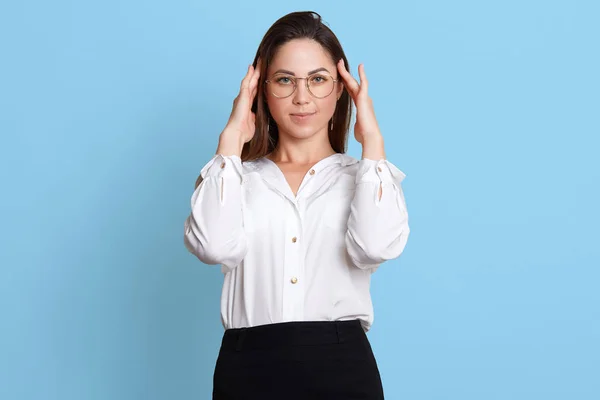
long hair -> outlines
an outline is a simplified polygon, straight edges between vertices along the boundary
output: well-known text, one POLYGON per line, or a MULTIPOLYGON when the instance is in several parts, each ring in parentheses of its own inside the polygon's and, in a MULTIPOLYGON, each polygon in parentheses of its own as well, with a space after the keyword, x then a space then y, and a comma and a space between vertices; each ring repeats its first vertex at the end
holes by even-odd
MULTIPOLYGON (((276 21, 265 34, 257 50, 252 66, 256 68, 258 58, 262 60, 261 65, 259 86, 251 110, 256 114, 255 123, 256 129, 255 134, 251 140, 244 144, 241 155, 241 161, 251 161, 262 157, 272 152, 278 144, 279 136, 278 128, 269 111, 265 95, 265 77, 269 66, 278 50, 285 44, 294 39, 309 39, 318 42, 330 56, 336 65, 339 60, 343 59, 347 69, 351 70, 349 64, 339 40, 329 27, 324 24, 320 15, 314 11, 291 12, 276 21)), ((352 116, 352 102, 348 91, 344 88, 338 101, 332 118, 333 128, 328 124, 328 134, 331 147, 338 153, 345 153, 347 146, 347 138, 352 116)), ((203 179, 200 175, 195 184, 197 188, 203 179)))
MULTIPOLYGON (((330 56, 334 64, 343 59, 347 69, 350 69, 349 64, 339 40, 329 27, 324 24, 320 15, 312 11, 290 13, 282 17, 271 26, 264 36, 258 48, 252 65, 256 67, 258 59, 262 59, 259 84, 257 95, 252 104, 252 110, 256 115, 255 123, 256 129, 254 137, 242 147, 241 161, 247 161, 260 158, 272 152, 278 144, 279 134, 277 126, 269 111, 264 91, 265 79, 268 67, 279 48, 288 42, 295 39, 309 39, 318 42, 330 56)), ((352 112, 352 102, 349 94, 345 88, 338 101, 332 118, 333 128, 328 124, 328 134, 331 147, 338 153, 345 153, 352 112)))

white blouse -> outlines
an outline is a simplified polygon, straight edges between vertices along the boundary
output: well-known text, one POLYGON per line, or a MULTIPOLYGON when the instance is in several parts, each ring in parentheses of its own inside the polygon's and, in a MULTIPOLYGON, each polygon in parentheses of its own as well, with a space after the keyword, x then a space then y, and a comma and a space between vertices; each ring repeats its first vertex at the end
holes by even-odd
POLYGON ((191 200, 191 213, 185 222, 184 241, 186 248, 205 264, 213 265, 220 264, 224 277, 221 299, 221 320, 225 329, 292 321, 324 321, 360 319, 365 333, 373 323, 373 308, 370 293, 370 277, 382 262, 399 257, 405 247, 409 235, 408 214, 401 183, 406 175, 387 160, 356 159, 345 154, 338 153, 320 160, 306 173, 295 197, 279 166, 267 158, 242 163, 240 157, 216 155, 200 170, 203 180, 193 193, 191 200), (380 184, 382 188, 381 200, 378 195, 380 184))

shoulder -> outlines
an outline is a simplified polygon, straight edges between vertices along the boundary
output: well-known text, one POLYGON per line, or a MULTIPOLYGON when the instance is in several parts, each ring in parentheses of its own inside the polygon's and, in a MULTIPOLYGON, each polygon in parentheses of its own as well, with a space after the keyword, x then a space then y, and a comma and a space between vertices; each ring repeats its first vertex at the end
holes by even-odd
POLYGON ((359 160, 347 154, 343 153, 337 153, 335 163, 339 172, 345 174, 354 176, 359 168, 360 162, 359 160))
POLYGON ((337 155, 339 160, 339 164, 344 167, 352 167, 356 168, 358 165, 360 160, 357 159, 345 153, 338 153, 337 155))
MULTIPOLYGON (((355 176, 361 161, 345 153, 338 153, 325 160, 317 164, 319 167, 328 169, 332 167, 336 174, 346 174, 355 176)), ((277 171, 273 162, 265 157, 261 157, 257 159, 241 162, 241 170, 243 175, 249 175, 256 174, 262 177, 277 175, 277 171)))
POLYGON ((256 159, 247 161, 241 161, 242 173, 244 175, 249 175, 253 173, 261 173, 267 169, 267 165, 269 161, 264 157, 256 159))

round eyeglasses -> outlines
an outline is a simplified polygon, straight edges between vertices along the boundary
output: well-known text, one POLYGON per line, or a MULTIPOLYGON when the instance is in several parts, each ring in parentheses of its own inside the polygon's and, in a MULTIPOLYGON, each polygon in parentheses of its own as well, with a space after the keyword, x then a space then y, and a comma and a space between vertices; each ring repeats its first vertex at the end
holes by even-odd
POLYGON ((297 81, 301 79, 305 79, 307 89, 311 95, 317 98, 323 98, 329 96, 333 91, 336 83, 340 79, 334 79, 331 75, 323 73, 318 73, 305 77, 298 77, 287 74, 279 73, 274 75, 269 79, 264 82, 269 85, 271 93, 278 98, 285 98, 291 96, 297 88, 297 81))

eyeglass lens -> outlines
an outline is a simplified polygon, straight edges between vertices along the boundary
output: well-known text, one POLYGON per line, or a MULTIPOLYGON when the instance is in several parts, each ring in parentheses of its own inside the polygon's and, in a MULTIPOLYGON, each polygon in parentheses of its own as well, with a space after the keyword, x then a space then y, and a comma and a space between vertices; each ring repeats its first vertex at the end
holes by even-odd
MULTIPOLYGON (((302 84, 301 80, 293 76, 285 74, 276 74, 269 80, 271 92, 277 97, 288 97, 294 92, 297 85, 302 84)), ((334 82, 332 77, 326 74, 314 74, 307 78, 309 91, 314 96, 318 98, 322 98, 331 94, 334 88, 334 82)))

